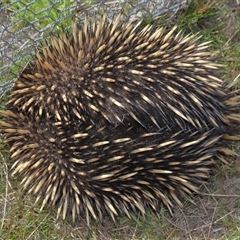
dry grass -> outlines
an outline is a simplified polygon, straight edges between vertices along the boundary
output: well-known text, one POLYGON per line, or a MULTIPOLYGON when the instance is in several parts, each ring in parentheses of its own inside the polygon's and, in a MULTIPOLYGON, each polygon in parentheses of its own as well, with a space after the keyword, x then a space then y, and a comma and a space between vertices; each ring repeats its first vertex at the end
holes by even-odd
MULTIPOLYGON (((0 239, 22 240, 35 239, 124 239, 128 240, 147 239, 227 239, 235 240, 240 239, 240 157, 228 159, 230 165, 218 165, 214 174, 210 179, 208 184, 201 186, 201 195, 196 196, 192 196, 191 201, 186 201, 183 208, 176 208, 173 217, 162 208, 159 219, 149 213, 145 220, 136 219, 132 220, 123 217, 119 217, 118 222, 115 226, 110 219, 105 219, 104 226, 93 222, 90 229, 87 227, 83 219, 79 221, 75 225, 71 225, 71 218, 64 221, 56 221, 55 217, 56 215, 55 209, 45 209, 43 212, 39 213, 40 206, 34 206, 34 199, 24 196, 24 193, 19 190, 19 179, 9 176, 8 155, 6 148, 1 141, 0 144, 0 239)), ((204 1, 196 0, 190 9, 181 13, 178 19, 179 25, 187 31, 195 32, 200 31, 206 40, 213 39, 213 48, 217 53, 221 61, 226 65, 224 78, 231 80, 239 76, 240 70, 240 5, 236 5, 238 1, 222 1, 214 0, 204 1)), ((240 153, 239 148, 239 143, 233 143, 233 149, 240 153)))

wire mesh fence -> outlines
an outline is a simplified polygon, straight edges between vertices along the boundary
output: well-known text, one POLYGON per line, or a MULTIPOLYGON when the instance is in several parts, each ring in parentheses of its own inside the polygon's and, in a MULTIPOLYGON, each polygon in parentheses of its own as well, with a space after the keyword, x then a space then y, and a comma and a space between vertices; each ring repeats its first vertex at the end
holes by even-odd
POLYGON ((63 31, 71 27, 72 19, 77 16, 81 21, 86 14, 90 17, 99 13, 100 15, 103 11, 107 13, 107 17, 111 18, 113 14, 123 13, 124 21, 132 21, 144 17, 148 17, 154 19, 165 14, 169 14, 169 16, 173 16, 179 11, 187 6, 188 0, 149 0, 95 1, 79 0, 75 1, 69 0, 63 1, 53 0, 49 1, 43 0, 24 1, 16 0, 9 0, 1 3, 0 10, 0 99, 8 91, 10 90, 14 82, 19 75, 30 60, 32 55, 41 41, 46 38, 54 31, 63 31))

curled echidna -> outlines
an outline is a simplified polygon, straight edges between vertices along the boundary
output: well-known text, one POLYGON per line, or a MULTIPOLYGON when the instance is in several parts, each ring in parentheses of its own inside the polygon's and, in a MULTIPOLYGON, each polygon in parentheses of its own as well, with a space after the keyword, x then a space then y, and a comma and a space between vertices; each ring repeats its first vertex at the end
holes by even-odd
POLYGON ((89 22, 87 16, 83 27, 73 26, 72 34, 63 34, 58 37, 53 37, 36 55, 36 60, 27 67, 16 82, 7 105, 7 110, 2 113, 5 119, 0 125, 10 147, 11 157, 14 161, 12 168, 14 173, 20 173, 23 177, 22 186, 36 196, 38 201, 43 196, 43 204, 58 205, 58 215, 62 214, 64 219, 70 208, 74 221, 76 216, 85 214, 89 223, 89 212, 94 219, 102 221, 105 210, 113 219, 122 212, 131 218, 132 213, 140 212, 143 216, 148 208, 157 213, 162 202, 170 210, 175 202, 181 206, 181 198, 198 191, 197 184, 208 177, 215 157, 233 153, 226 147, 226 139, 237 139, 236 132, 239 128, 240 116, 237 112, 240 100, 240 96, 235 96, 228 86, 218 77, 219 67, 212 59, 206 43, 198 44, 198 37, 190 35, 185 37, 174 28, 168 32, 162 28, 156 30, 151 24, 139 31, 139 24, 121 22, 119 15, 114 21, 109 23, 104 15, 100 22, 89 22))

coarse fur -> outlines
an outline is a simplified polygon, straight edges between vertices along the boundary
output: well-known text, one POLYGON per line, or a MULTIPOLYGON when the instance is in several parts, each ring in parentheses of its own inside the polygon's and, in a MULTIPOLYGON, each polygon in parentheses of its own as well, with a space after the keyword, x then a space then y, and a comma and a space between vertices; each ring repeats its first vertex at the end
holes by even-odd
POLYGON ((157 214, 162 203, 171 211, 174 202, 181 205, 181 199, 198 190, 197 186, 209 176, 216 156, 224 160, 224 155, 235 154, 228 148, 227 140, 238 140, 237 131, 239 127, 240 117, 238 113, 240 98, 239 94, 234 94, 224 81, 219 78, 219 65, 215 63, 209 50, 209 43, 198 43, 199 37, 191 35, 185 36, 180 32, 176 33, 176 26, 169 31, 162 28, 156 29, 150 24, 139 31, 140 22, 136 25, 120 21, 121 14, 111 22, 107 22, 105 14, 100 21, 89 22, 87 16, 83 26, 73 25, 72 33, 50 38, 50 43, 43 46, 41 51, 37 52, 35 61, 26 68, 16 82, 7 105, 7 110, 1 112, 5 119, 0 124, 3 132, 10 147, 11 157, 14 161, 12 166, 13 174, 20 174, 24 177, 21 183, 26 190, 37 197, 37 201, 43 197, 42 209, 47 203, 52 206, 58 205, 58 216, 65 218, 70 209, 74 221, 76 216, 85 214, 88 224, 92 215, 93 219, 102 221, 106 211, 114 221, 116 216, 123 213, 130 217, 135 213, 145 214, 148 208, 157 214))

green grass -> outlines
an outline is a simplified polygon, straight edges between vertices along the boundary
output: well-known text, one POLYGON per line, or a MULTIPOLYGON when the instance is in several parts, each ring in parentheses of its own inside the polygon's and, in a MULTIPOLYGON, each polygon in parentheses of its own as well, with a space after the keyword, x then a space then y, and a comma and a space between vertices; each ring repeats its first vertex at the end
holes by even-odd
POLYGON ((72 0, 58 1, 39 0, 37 1, 20 1, 10 0, 10 10, 14 13, 13 16, 14 20, 19 19, 19 21, 15 27, 19 29, 24 27, 28 27, 30 24, 34 24, 35 28, 41 29, 56 22, 60 19, 64 19, 61 23, 63 27, 70 26, 71 24, 71 20, 70 11, 66 11, 67 8, 73 5, 72 0))
MULTIPOLYGON (((71 26, 72 22, 72 15, 73 13, 71 7, 75 6, 71 0, 59 1, 54 0, 52 1, 45 0, 29 1, 22 1, 8 0, 8 7, 6 10, 10 16, 10 21, 14 23, 12 27, 16 36, 14 37, 20 39, 24 38, 24 34, 29 34, 29 37, 34 35, 36 31, 44 31, 44 35, 48 32, 59 32, 66 28, 71 26)), ((1 76, 0 83, 6 82, 19 76, 18 75, 26 65, 31 58, 29 54, 29 49, 26 50, 22 49, 18 54, 25 57, 20 59, 16 59, 13 65, 8 69, 10 73, 1 76)), ((15 45, 12 46, 13 53, 17 48, 19 51, 19 45, 15 45)), ((30 37, 26 40, 30 40, 30 44, 37 46, 35 42, 31 43, 30 37)), ((3 67, 6 62, 0 63, 0 67, 3 67)), ((13 54, 12 59, 16 58, 13 54)))
MULTIPOLYGON (((227 166, 219 164, 215 174, 210 180, 208 184, 204 184, 201 188, 202 196, 191 196, 196 205, 186 201, 183 209, 175 207, 173 217, 163 209, 160 213, 160 219, 148 212, 145 220, 140 219, 130 220, 125 217, 119 217, 116 226, 108 217, 102 226, 92 221, 90 230, 81 220, 72 226, 70 217, 65 221, 55 221, 56 209, 50 210, 46 208, 39 214, 41 203, 34 206, 34 200, 31 196, 23 197, 24 193, 19 190, 19 179, 10 177, 9 153, 6 146, 0 137, 0 239, 22 240, 31 239, 92 239, 128 239, 137 240, 143 239, 147 240, 158 239, 219 239, 240 240, 240 161, 239 157, 226 159, 231 163, 227 166)), ((171 25, 177 24, 186 34, 199 32, 203 36, 201 41, 212 41, 212 48, 221 63, 225 64, 223 78, 230 82, 240 74, 240 21, 239 12, 225 1, 213 0, 209 1, 195 0, 186 11, 181 11, 171 25)), ((56 21, 62 9, 72 2, 68 1, 56 5, 54 12, 40 12, 44 7, 48 6, 49 1, 40 0, 37 4, 30 5, 28 12, 20 11, 25 7, 23 3, 14 4, 10 7, 13 11, 20 10, 15 16, 24 20, 18 22, 20 28, 26 26, 37 17, 40 21, 36 24, 36 28, 42 28, 56 21), (38 12, 34 16, 33 12, 38 12)), ((233 149, 239 151, 240 143, 233 143, 233 149)), ((20 69, 16 66, 11 71, 16 74, 20 69)), ((153 19, 146 18, 146 24, 153 19)), ((69 18, 63 24, 69 24, 69 18)), ((0 105, 3 109, 3 103, 3 99, 0 105)), ((239 83, 234 87, 239 88, 239 83)), ((164 17, 164 21, 169 20, 164 17)))

